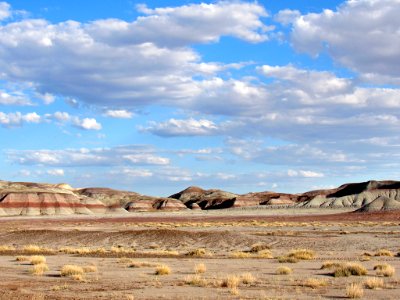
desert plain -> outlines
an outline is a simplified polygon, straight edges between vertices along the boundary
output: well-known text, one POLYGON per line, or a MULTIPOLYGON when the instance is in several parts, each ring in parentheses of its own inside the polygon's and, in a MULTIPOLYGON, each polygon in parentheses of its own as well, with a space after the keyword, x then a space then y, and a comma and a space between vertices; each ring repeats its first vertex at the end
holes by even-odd
POLYGON ((400 213, 396 211, 363 213, 355 213, 348 209, 236 209, 208 211, 172 212, 166 211, 142 212, 126 215, 19 216, 0 218, 0 299, 347 299, 352 297, 351 290, 352 286, 362 299, 398 299, 400 294, 400 279, 396 270, 400 269, 399 245, 400 231, 400 213), (365 271, 340 274, 336 269, 350 264, 356 265, 365 271), (44 262, 35 262, 35 257, 45 261, 47 268, 40 272, 34 272, 35 266, 44 262), (76 266, 77 272, 62 272, 66 265, 76 266), (389 272, 382 272, 382 267, 390 266, 389 272))

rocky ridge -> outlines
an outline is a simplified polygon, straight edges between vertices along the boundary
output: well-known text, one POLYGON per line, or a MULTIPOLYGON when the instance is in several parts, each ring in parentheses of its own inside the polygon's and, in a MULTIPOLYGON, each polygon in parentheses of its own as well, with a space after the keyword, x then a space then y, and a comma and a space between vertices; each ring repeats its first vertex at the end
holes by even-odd
POLYGON ((17 215, 49 215, 92 214, 125 213, 131 212, 164 210, 168 211, 191 210, 203 210, 233 208, 256 207, 331 208, 353 208, 358 212, 367 212, 396 210, 400 209, 400 181, 373 181, 345 184, 337 188, 331 189, 310 191, 305 193, 297 194, 280 193, 269 191, 254 193, 249 193, 241 195, 215 189, 206 190, 199 187, 191 187, 168 197, 152 197, 128 191, 123 191, 106 188, 74 188, 66 184, 52 184, 0 181, 0 216, 17 215))

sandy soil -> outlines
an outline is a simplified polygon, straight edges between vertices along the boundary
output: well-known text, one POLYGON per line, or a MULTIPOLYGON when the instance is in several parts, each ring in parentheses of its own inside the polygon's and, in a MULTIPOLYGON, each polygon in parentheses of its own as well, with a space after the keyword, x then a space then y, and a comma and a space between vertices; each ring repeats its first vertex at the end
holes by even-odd
MULTIPOLYGON (((400 249, 400 213, 357 214, 332 212, 322 215, 312 211, 294 215, 273 215, 269 213, 247 211, 235 212, 230 211, 225 214, 198 212, 189 216, 175 213, 149 214, 136 214, 131 216, 39 218, 0 218, 0 244, 13 246, 16 250, 0 251, 0 299, 346 299, 346 286, 352 283, 361 283, 377 274, 373 269, 376 264, 387 263, 400 271, 400 257, 372 256, 381 248, 389 249, 395 256, 400 249), (327 261, 357 261, 369 270, 367 276, 333 277, 330 270, 321 270, 322 262, 327 261), (35 244, 47 249, 42 253, 46 257, 49 270, 39 277, 31 274, 32 265, 25 261, 16 261, 16 255, 31 255, 23 250, 24 245, 35 244), (80 280, 60 276, 60 270, 66 263, 82 266, 97 265, 97 272, 88 273, 80 280), (316 254, 316 258, 295 263, 279 263, 277 258, 296 248, 312 249, 316 254), (240 278, 237 289, 223 286, 223 280, 228 276, 240 277, 245 273, 251 273, 254 278, 253 282, 245 283, 240 278), (247 252, 256 243, 269 246, 273 258, 262 258, 256 253, 247 252), (104 251, 76 254, 67 254, 58 250, 63 247, 98 249, 103 247, 104 251), (304 285, 307 278, 316 278, 326 282, 326 286, 311 288, 304 285), (157 264, 167 264, 171 269, 171 274, 162 276, 154 274, 157 264), (195 277, 194 266, 203 263, 207 269, 205 273, 198 275, 199 283, 190 282, 195 277), (204 247, 209 254, 201 257, 186 255, 190 251, 204 247), (289 275, 276 275, 276 269, 281 266, 289 266, 294 272, 289 275), (132 268, 127 266, 135 262, 147 262, 149 266, 132 268), (232 258, 237 253, 244 253, 249 258, 232 258), (367 251, 371 256, 363 256, 367 251)), ((384 287, 377 290, 364 288, 364 299, 398 299, 400 295, 400 277, 396 274, 391 277, 378 277, 384 280, 384 287)))

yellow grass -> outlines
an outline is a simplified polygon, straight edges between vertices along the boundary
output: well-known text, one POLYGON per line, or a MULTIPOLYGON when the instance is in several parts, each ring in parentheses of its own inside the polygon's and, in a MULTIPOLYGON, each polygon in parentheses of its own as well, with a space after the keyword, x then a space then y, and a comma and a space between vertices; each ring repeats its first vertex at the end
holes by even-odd
POLYGON ((390 265, 385 263, 386 264, 382 264, 376 265, 374 266, 374 270, 376 270, 376 274, 379 275, 386 277, 390 277, 394 276, 395 272, 395 268, 394 267, 390 265))
POLYGON ((226 287, 231 289, 233 288, 237 288, 241 280, 239 279, 241 278, 236 275, 228 275, 227 277, 223 279, 221 283, 221 287, 226 287))
POLYGON ((292 269, 286 266, 281 266, 276 269, 276 274, 281 275, 287 275, 292 273, 293 272, 292 269))
POLYGON ((267 245, 262 243, 257 243, 253 245, 252 244, 250 251, 250 252, 257 253, 261 251, 270 249, 271 248, 267 245))
POLYGON ((241 282, 244 284, 251 284, 255 282, 256 280, 256 278, 252 275, 254 274, 248 273, 243 273, 242 275, 241 273, 240 279, 241 277, 241 282))
POLYGON ((197 274, 205 273, 207 269, 205 264, 201 263, 200 264, 196 264, 194 267, 194 272, 197 274))
POLYGON ((270 250, 264 249, 265 250, 261 250, 257 252, 257 257, 260 258, 273 258, 273 256, 270 250))
POLYGON ((84 269, 80 266, 74 265, 64 265, 61 270, 60 272, 61 276, 70 277, 72 277, 76 275, 81 275, 81 277, 84 273, 84 269))
POLYGON ((184 281, 185 281, 186 284, 200 287, 204 287, 208 284, 206 280, 199 275, 198 274, 196 275, 192 275, 185 277, 184 281))
POLYGON ((368 274, 367 269, 362 265, 356 262, 347 262, 349 263, 344 263, 335 268, 333 275, 335 277, 339 277, 358 276, 363 276, 368 274))
POLYGON ((16 250, 15 247, 7 245, 0 245, 0 252, 16 251, 14 250, 16 250))
POLYGON ((18 256, 14 259, 17 261, 21 261, 20 262, 24 261, 28 261, 31 259, 27 256, 18 256))
POLYGON ((298 258, 285 256, 281 256, 277 258, 279 263, 296 263, 300 260, 296 259, 298 258))
POLYGON ((47 265, 48 264, 42 263, 40 264, 35 264, 31 270, 31 274, 38 276, 40 276, 44 274, 44 272, 48 271, 49 269, 47 265))
POLYGON ((44 256, 38 255, 34 255, 36 256, 31 256, 29 259, 30 263, 34 265, 42 264, 46 263, 46 258, 44 256))
POLYGON ((155 275, 167 275, 171 274, 171 270, 169 266, 167 265, 161 265, 157 266, 157 267, 155 271, 155 275))
POLYGON ((32 245, 27 245, 23 247, 23 251, 30 254, 43 253, 49 253, 53 252, 53 249, 49 248, 41 247, 37 245, 34 245, 30 244, 32 245))
POLYGON ((141 262, 142 261, 135 261, 131 260, 128 266, 128 267, 135 268, 148 267, 152 267, 157 266, 156 264, 145 261, 141 262))
POLYGON ((88 266, 83 266, 83 269, 84 273, 96 273, 98 270, 96 266, 94 265, 86 265, 88 266))
POLYGON ((309 287, 313 289, 315 289, 319 287, 325 286, 329 285, 328 284, 327 280, 323 279, 315 278, 307 278, 302 284, 302 286, 309 287))
POLYGON ((314 259, 316 255, 314 251, 309 249, 293 249, 295 250, 291 250, 287 256, 290 257, 295 258, 299 260, 310 260, 314 259))
POLYGON ((198 256, 198 257, 210 255, 210 253, 205 249, 204 248, 200 248, 192 250, 185 254, 188 256, 198 256))
POLYGON ((379 289, 384 287, 384 283, 383 279, 375 277, 371 277, 373 278, 368 278, 368 279, 364 281, 364 286, 369 289, 379 289))
POLYGON ((358 298, 362 298, 364 293, 364 291, 361 284, 352 283, 346 287, 346 296, 353 299, 358 298))
POLYGON ((325 269, 332 269, 340 267, 342 264, 343 263, 328 261, 324 261, 320 269, 322 270, 325 269))
POLYGON ((385 256, 392 257, 395 255, 389 250, 385 249, 382 249, 378 250, 375 254, 375 256, 385 256))
POLYGON ((236 258, 241 259, 254 257, 253 256, 251 253, 239 251, 235 251, 237 252, 232 252, 230 255, 231 258, 236 258))

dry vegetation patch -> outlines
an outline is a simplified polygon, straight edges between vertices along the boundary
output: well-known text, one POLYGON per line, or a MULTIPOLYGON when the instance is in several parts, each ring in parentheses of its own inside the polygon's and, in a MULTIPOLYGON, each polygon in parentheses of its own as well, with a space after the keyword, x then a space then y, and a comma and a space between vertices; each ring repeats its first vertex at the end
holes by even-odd
POLYGON ((364 286, 369 289, 380 289, 384 287, 384 282, 382 278, 372 277, 373 278, 369 278, 364 281, 364 286))
POLYGON ((292 273, 293 271, 292 269, 286 266, 281 266, 276 269, 276 274, 281 275, 288 275, 292 273))
POLYGON ((210 252, 203 248, 197 248, 199 249, 195 249, 190 251, 186 253, 186 256, 203 257, 204 256, 211 256, 211 254, 210 252))
POLYGON ((366 268, 362 265, 356 262, 347 262, 349 263, 344 263, 335 268, 335 269, 332 275, 335 277, 339 277, 358 276, 362 276, 367 275, 368 272, 366 268))
POLYGON ((158 266, 157 266, 155 271, 155 275, 167 275, 171 274, 171 270, 169 266, 167 265, 160 265, 158 266))
POLYGON ((393 257, 394 255, 390 250, 384 249, 379 249, 375 254, 374 256, 382 256, 393 257))
POLYGON ((241 282, 244 284, 251 284, 255 282, 256 280, 256 279, 252 273, 246 272, 248 273, 245 273, 241 274, 240 279, 241 277, 241 282))
POLYGON ((308 278, 304 281, 303 281, 301 285, 307 287, 311 287, 309 288, 315 289, 319 287, 327 286, 328 285, 328 281, 326 279, 314 278, 308 278))
POLYGON ((346 296, 353 299, 358 298, 362 298, 364 294, 364 291, 361 284, 353 283, 346 287, 346 296))
POLYGON ((46 263, 46 258, 44 256, 38 255, 34 255, 36 256, 31 256, 29 259, 30 263, 33 265, 43 264, 46 263))
POLYGON ((395 272, 395 268, 392 266, 388 264, 384 263, 385 264, 379 264, 374 266, 374 270, 376 270, 376 274, 379 275, 386 277, 390 277, 394 276, 395 272))
POLYGON ((71 277, 75 279, 80 280, 79 278, 81 278, 85 272, 84 273, 84 269, 80 266, 74 265, 64 265, 61 270, 60 273, 61 276, 67 277, 71 277))
POLYGON ((194 272, 197 274, 205 273, 207 269, 205 264, 201 263, 200 264, 196 264, 194 267, 194 272))
POLYGON ((44 263, 39 263, 41 264, 35 264, 30 271, 32 275, 40 276, 44 274, 44 272, 49 271, 49 269, 48 265, 44 263))

